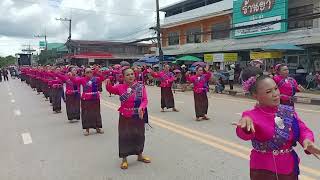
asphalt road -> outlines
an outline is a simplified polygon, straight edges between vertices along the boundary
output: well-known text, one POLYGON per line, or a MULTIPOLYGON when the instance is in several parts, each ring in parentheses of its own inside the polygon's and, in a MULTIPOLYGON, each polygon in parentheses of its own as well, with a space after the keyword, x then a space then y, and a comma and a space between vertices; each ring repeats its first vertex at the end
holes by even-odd
MULTIPOLYGON (((118 180, 136 180, 158 180, 163 179, 178 180, 193 179, 200 180, 245 180, 249 179, 249 163, 250 143, 242 141, 236 137, 235 128, 231 126, 232 122, 236 121, 240 118, 241 112, 254 106, 255 101, 222 95, 211 94, 209 98, 209 115, 211 121, 195 122, 193 96, 191 92, 179 93, 175 94, 176 105, 180 112, 160 112, 160 89, 156 87, 148 87, 150 123, 153 128, 147 128, 146 137, 145 154, 151 157, 152 164, 143 164, 136 161, 136 157, 129 157, 129 169, 124 171, 119 168, 121 162, 118 156, 118 115, 117 111, 119 100, 117 96, 108 97, 106 91, 102 92, 101 111, 105 134, 99 135, 93 133, 87 137, 83 136, 80 122, 71 124, 67 120, 64 105, 62 114, 53 114, 49 102, 45 101, 42 95, 38 95, 25 84, 16 79, 0 83, 0 112, 1 118, 0 135, 1 139, 0 154, 0 180, 118 180)), ((298 113, 314 132, 319 141, 320 123, 320 106, 297 104, 298 113)), ((301 158, 301 179, 320 179, 320 161, 304 154, 301 147, 297 147, 298 153, 301 158)))

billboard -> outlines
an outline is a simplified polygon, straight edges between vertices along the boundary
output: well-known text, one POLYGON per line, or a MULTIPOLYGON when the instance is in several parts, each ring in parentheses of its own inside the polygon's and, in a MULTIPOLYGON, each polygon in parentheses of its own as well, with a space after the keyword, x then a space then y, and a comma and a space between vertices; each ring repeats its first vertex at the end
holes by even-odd
POLYGON ((235 38, 243 38, 252 37, 277 33, 287 32, 287 28, 288 10, 288 0, 233 0, 233 28, 235 28, 233 34, 235 38))

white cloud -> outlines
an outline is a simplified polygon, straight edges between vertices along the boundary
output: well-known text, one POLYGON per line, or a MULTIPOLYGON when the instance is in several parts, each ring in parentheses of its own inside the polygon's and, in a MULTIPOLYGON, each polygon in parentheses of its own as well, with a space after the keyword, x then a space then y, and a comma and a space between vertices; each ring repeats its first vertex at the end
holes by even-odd
MULTIPOLYGON (((155 0, 132 0, 128 1, 108 0, 2 0, 0 4, 0 56, 14 54, 21 50, 21 45, 31 43, 36 49, 38 42, 43 39, 34 38, 34 35, 47 33, 49 42, 65 42, 68 36, 68 23, 64 22, 56 21, 55 18, 63 17, 72 18, 72 39, 97 40, 131 40, 152 35, 148 28, 155 25, 155 0)), ((162 7, 180 0, 160 0, 160 6, 162 7)))

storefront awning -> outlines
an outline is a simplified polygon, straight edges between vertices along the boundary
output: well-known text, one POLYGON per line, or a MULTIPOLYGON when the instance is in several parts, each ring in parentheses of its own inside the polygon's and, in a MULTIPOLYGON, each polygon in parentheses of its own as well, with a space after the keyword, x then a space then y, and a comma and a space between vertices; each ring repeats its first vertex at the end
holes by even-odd
POLYGON ((261 49, 268 50, 304 50, 304 49, 300 47, 293 44, 287 43, 283 43, 279 44, 272 44, 264 47, 261 49))
POLYGON ((112 59, 113 57, 114 56, 110 53, 82 53, 78 54, 70 55, 70 54, 65 56, 65 58, 74 59, 112 59))

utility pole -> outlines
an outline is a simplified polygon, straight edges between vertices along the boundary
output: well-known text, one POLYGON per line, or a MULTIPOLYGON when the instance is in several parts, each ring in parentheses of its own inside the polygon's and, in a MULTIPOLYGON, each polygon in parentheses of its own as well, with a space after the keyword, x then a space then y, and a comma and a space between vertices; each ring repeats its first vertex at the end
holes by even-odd
POLYGON ((56 20, 61 21, 68 21, 69 23, 69 34, 68 39, 70 42, 71 38, 72 24, 72 19, 66 18, 56 18, 56 20))
POLYGON ((161 45, 161 34, 160 19, 159 3, 159 0, 156 0, 156 4, 157 18, 157 28, 156 26, 157 34, 158 47, 159 53, 159 61, 162 62, 163 62, 164 59, 163 54, 162 48, 161 45))
POLYGON ((45 38, 45 49, 47 52, 48 48, 47 43, 48 45, 47 41, 47 37, 46 33, 43 35, 36 35, 33 37, 41 38, 45 38))

